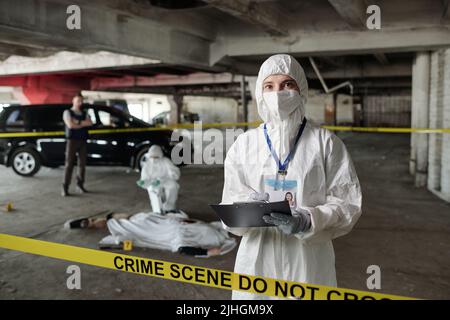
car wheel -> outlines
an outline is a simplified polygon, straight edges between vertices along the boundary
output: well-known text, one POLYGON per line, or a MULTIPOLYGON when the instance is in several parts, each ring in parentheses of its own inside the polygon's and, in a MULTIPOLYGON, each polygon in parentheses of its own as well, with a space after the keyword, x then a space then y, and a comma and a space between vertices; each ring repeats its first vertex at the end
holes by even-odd
POLYGON ((32 176, 38 172, 41 166, 41 162, 39 154, 35 150, 28 148, 21 148, 15 151, 14 151, 11 157, 11 164, 14 171, 19 175, 24 176, 28 176, 26 177, 32 176))
POLYGON ((144 164, 147 160, 147 156, 146 155, 149 149, 149 147, 143 147, 138 153, 136 157, 136 163, 135 168, 136 168, 140 171, 144 164))

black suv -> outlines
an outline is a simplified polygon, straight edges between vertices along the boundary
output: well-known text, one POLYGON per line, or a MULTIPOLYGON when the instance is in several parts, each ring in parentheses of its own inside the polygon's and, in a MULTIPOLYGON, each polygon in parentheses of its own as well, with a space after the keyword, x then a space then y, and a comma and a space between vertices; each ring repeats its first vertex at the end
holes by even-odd
MULTIPOLYGON (((40 169, 41 165, 52 167, 57 167, 64 164, 66 139, 63 135, 51 134, 51 132, 64 131, 63 112, 72 105, 42 105, 12 106, 4 108, 0 115, 0 164, 11 166, 16 173, 22 176, 32 176, 40 169), (2 134, 22 132, 43 132, 43 136, 21 137, 3 137, 2 134)), ((91 133, 87 142, 87 165, 110 165, 129 166, 140 169, 145 158, 145 154, 150 146, 154 144, 160 145, 165 155, 170 157, 170 153, 172 148, 170 140, 172 131, 168 130, 160 131, 140 131, 132 132, 91 133)), ((85 104, 84 107, 94 124, 90 129, 118 129, 149 128, 151 125, 132 116, 110 107, 85 104)))

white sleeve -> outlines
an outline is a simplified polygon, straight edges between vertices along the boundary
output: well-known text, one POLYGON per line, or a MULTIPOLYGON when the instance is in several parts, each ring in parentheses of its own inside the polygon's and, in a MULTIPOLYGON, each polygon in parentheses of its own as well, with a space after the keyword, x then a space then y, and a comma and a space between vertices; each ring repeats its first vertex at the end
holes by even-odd
POLYGON ((141 175, 140 180, 147 181, 151 180, 152 178, 151 171, 152 171, 150 167, 149 161, 146 161, 141 169, 141 175))
POLYGON ((164 158, 165 165, 167 169, 168 173, 168 178, 172 180, 178 180, 180 177, 180 169, 176 166, 173 163, 170 159, 166 158, 164 158))
POLYGON ((346 234, 351 230, 361 215, 362 196, 359 181, 357 177, 355 169, 349 154, 343 142, 336 135, 331 134, 325 143, 325 163, 326 185, 326 203, 313 207, 301 207, 301 211, 308 212, 311 216, 311 230, 306 233, 295 235, 302 239, 330 240, 346 234))
MULTIPOLYGON (((251 190, 246 184, 242 165, 237 158, 239 154, 238 147, 238 139, 230 148, 224 162, 224 185, 221 204, 231 204, 235 202, 247 201, 251 190)), ((252 228, 244 228, 228 227, 222 222, 224 229, 238 236, 242 236, 252 228)))

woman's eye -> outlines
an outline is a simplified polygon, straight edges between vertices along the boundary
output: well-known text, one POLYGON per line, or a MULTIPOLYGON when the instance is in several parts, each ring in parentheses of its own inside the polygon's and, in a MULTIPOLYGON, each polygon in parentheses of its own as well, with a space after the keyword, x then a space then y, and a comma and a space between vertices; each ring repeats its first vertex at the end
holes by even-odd
POLYGON ((286 83, 286 85, 289 89, 290 88, 294 87, 294 84, 290 82, 286 83))
POLYGON ((265 84, 264 89, 268 89, 268 90, 272 89, 272 85, 266 85, 265 84))

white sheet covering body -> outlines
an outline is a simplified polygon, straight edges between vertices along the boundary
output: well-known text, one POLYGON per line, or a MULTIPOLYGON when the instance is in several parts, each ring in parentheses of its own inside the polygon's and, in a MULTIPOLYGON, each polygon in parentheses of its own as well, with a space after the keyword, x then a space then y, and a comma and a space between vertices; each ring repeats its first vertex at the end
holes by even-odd
POLYGON ((207 249, 217 247, 222 248, 222 254, 228 252, 234 248, 235 244, 235 239, 230 237, 227 231, 222 228, 220 222, 215 222, 207 223, 197 220, 192 220, 184 213, 169 213, 165 215, 161 215, 151 212, 147 213, 144 212, 133 215, 128 219, 111 219, 107 221, 107 226, 111 234, 101 240, 100 244, 104 244, 118 245, 122 241, 132 239, 134 246, 166 250, 177 252, 180 247, 187 246, 207 249))

